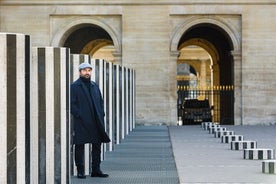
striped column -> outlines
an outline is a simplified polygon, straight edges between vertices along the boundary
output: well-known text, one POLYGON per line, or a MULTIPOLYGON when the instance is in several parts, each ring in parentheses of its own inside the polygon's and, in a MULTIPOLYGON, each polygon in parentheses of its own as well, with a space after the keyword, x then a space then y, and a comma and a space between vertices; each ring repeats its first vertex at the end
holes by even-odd
POLYGON ((202 129, 207 130, 207 128, 208 126, 214 124, 211 122, 202 122, 201 124, 201 128, 204 128, 202 129))
POLYGON ((218 130, 220 131, 215 131, 214 136, 215 138, 219 138, 224 135, 234 135, 234 131, 228 131, 218 130))
POLYGON ((0 33, 0 101, 0 115, 1 119, 0 142, 0 183, 7 184, 17 184, 22 183, 26 184, 30 183, 30 108, 29 104, 30 96, 30 73, 29 69, 30 65, 30 36, 16 33, 0 33))
POLYGON ((63 183, 65 184, 70 183, 70 135, 70 125, 69 82, 70 70, 69 68, 70 52, 68 48, 40 47, 35 47, 33 50, 33 57, 31 65, 31 106, 32 117, 31 118, 31 142, 32 146, 31 151, 32 165, 31 173, 32 183, 48 184, 49 183, 55 184, 63 183))
POLYGON ((262 161, 262 173, 272 174, 276 174, 276 160, 264 160, 266 161, 262 161))
POLYGON ((114 128, 113 124, 114 124, 113 112, 112 107, 113 109, 113 64, 110 62, 105 62, 104 65, 105 82, 104 89, 104 98, 105 114, 106 130, 109 135, 111 141, 107 144, 108 146, 108 151, 112 151, 114 148, 114 128))
MULTIPOLYGON (((79 78, 79 70, 78 68, 80 64, 84 62, 91 63, 91 60, 89 55, 83 54, 70 54, 70 84, 72 83, 79 78)), ((85 144, 84 158, 85 160, 84 164, 85 170, 85 175, 89 175, 91 172, 90 170, 92 166, 91 167, 92 161, 90 155, 92 148, 91 144, 85 144)), ((72 173, 71 174, 76 176, 77 174, 77 170, 74 159, 75 152, 74 149, 74 145, 72 145, 71 148, 71 171, 72 173)), ((92 71, 92 75, 91 78, 94 82, 95 78, 95 72, 92 71)), ((73 135, 73 122, 71 117, 72 124, 71 122, 71 135, 73 135)))
POLYGON ((119 65, 114 65, 114 71, 113 76, 114 74, 113 80, 114 78, 113 82, 115 90, 114 91, 115 100, 114 107, 115 122, 116 140, 116 144, 119 144, 122 138, 122 130, 121 132, 122 126, 122 97, 121 93, 122 89, 122 75, 121 77, 122 71, 122 67, 119 65))
POLYGON ((231 144, 231 150, 240 150, 249 149, 253 149, 257 148, 257 142, 255 141, 232 141, 231 144))
POLYGON ((257 149, 244 149, 244 159, 255 160, 260 160, 275 159, 275 150, 273 149, 267 149, 259 148, 257 149))
POLYGON ((226 131, 226 127, 222 127, 218 126, 219 127, 215 126, 214 127, 210 127, 209 129, 209 133, 212 134, 213 134, 217 131, 226 131))
POLYGON ((129 99, 130 103, 130 123, 129 121, 130 127, 130 131, 132 131, 135 127, 135 105, 136 107, 135 102, 135 72, 132 68, 130 71, 130 101, 129 99))
POLYGON ((212 123, 208 125, 207 128, 208 132, 211 128, 215 128, 222 127, 218 124, 212 123))
POLYGON ((222 136, 221 137, 221 142, 224 143, 230 143, 232 141, 243 141, 243 136, 241 135, 224 135, 222 136))

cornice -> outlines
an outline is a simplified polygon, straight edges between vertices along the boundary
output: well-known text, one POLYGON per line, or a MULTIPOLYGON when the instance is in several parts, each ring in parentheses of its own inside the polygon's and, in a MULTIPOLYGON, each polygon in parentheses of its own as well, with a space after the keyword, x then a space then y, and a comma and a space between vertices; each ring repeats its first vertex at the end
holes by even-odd
POLYGON ((133 5, 137 6, 142 5, 276 5, 276 1, 274 0, 219 0, 138 0, 140 1, 134 0, 77 0, 79 1, 71 0, 17 0, 0 0, 0 5, 3 6, 3 5, 8 6, 22 6, 26 5, 26 6, 53 5, 69 5, 67 6, 76 5, 121 5, 126 6, 133 5))

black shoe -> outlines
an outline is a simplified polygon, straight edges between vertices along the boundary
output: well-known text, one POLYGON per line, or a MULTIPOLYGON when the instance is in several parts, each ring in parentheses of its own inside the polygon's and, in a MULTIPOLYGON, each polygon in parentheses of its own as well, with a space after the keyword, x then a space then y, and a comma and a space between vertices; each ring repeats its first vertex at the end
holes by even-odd
POLYGON ((109 176, 108 174, 105 174, 101 172, 92 172, 91 175, 91 177, 104 177, 105 178, 109 176))
POLYGON ((77 178, 84 179, 87 177, 83 174, 85 173, 78 173, 77 176, 77 178))

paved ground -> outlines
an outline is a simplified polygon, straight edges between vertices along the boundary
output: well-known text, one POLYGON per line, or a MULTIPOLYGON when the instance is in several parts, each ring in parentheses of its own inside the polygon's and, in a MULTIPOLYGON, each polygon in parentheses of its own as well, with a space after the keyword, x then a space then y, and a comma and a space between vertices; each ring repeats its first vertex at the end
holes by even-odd
POLYGON ((116 146, 114 151, 106 153, 106 159, 101 163, 102 170, 110 175, 108 178, 92 178, 88 176, 86 179, 77 179, 76 177, 72 177, 72 184, 86 184, 90 183, 101 184, 178 184, 179 182, 171 145, 168 128, 165 126, 137 126, 123 141, 123 142, 116 146))
MULTIPOLYGON (((243 151, 235 151, 230 149, 230 144, 221 143, 221 139, 215 137, 207 131, 198 126, 184 126, 180 127, 169 127, 177 169, 181 184, 188 183, 245 183, 252 184, 257 183, 276 184, 276 175, 266 174, 262 173, 262 160, 247 160, 243 159, 243 151)), ((245 140, 253 140, 257 141, 257 148, 272 148, 276 150, 276 126, 223 126, 230 130, 234 131, 236 135, 243 135, 245 140)))
MULTIPOLYGON (((230 149, 230 144, 222 143, 220 139, 211 134, 199 126, 138 126, 124 139, 122 143, 116 146, 114 152, 107 152, 106 157, 102 164, 103 171, 111 175, 109 178, 92 178, 88 176, 87 179, 83 180, 72 177, 72 184, 89 183, 104 184, 172 184, 219 183, 254 184, 258 183, 271 184, 276 184, 276 174, 262 174, 261 160, 243 160, 243 151, 234 151, 230 149)), ((271 126, 224 126, 229 130, 233 130, 236 134, 243 135, 245 140, 256 140, 258 148, 271 148, 276 150, 276 125, 271 126)))

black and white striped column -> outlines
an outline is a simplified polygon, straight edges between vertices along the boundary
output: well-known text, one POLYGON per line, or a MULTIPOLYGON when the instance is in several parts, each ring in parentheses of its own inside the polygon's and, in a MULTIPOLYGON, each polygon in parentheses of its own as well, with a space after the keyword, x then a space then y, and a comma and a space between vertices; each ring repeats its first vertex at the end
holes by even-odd
POLYGON ((262 173, 272 174, 276 174, 276 160, 266 160, 262 161, 262 173))
POLYGON ((244 139, 242 135, 224 135, 222 136, 221 137, 221 142, 224 143, 229 143, 233 141, 243 141, 244 139))
POLYGON ((105 84, 104 87, 104 100, 105 114, 106 130, 108 132, 110 140, 111 140, 110 143, 107 144, 108 150, 111 151, 114 149, 114 127, 113 105, 113 64, 110 62, 105 62, 104 65, 105 84))
POLYGON ((234 135, 234 131, 228 131, 224 130, 226 131, 220 130, 219 131, 215 131, 214 136, 215 138, 219 138, 224 135, 234 135))
POLYGON ((31 110, 32 114, 31 121, 31 139, 32 147, 31 151, 32 165, 31 173, 32 183, 48 184, 49 183, 55 184, 63 183, 65 184, 70 183, 70 132, 70 111, 69 94, 70 62, 70 50, 67 48, 41 47, 35 47, 33 50, 33 57, 31 67, 31 94, 32 98, 31 105, 31 110))
POLYGON ((209 129, 209 133, 212 134, 213 134, 217 131, 226 131, 226 127, 222 127, 218 126, 219 127, 215 126, 214 127, 210 127, 209 129))
MULTIPOLYGON (((78 68, 80 64, 84 62, 91 63, 91 59, 89 55, 85 54, 70 54, 70 84, 72 83, 79 78, 79 70, 78 68)), ((91 171, 90 170, 92 162, 90 155, 92 148, 91 144, 85 144, 84 158, 85 160, 84 164, 85 170, 85 175, 89 175, 91 171)), ((77 169, 74 160, 74 145, 72 145, 71 148, 71 174, 76 176, 77 174, 77 169)), ((73 123, 74 123, 71 118, 71 135, 73 135, 73 123)), ((94 82, 95 79, 95 75, 93 71, 92 70, 92 75, 91 77, 94 82)))
POLYGON ((0 33, 0 90, 0 115, 1 119, 0 142, 0 182, 4 184, 30 183, 30 108, 29 104, 30 96, 30 73, 29 69, 30 65, 30 36, 17 33, 0 33))
POLYGON ((255 160, 260 160, 275 159, 275 150, 273 149, 257 148, 259 149, 244 149, 244 159, 255 160))
POLYGON ((232 141, 231 144, 231 150, 240 150, 249 149, 253 149, 257 148, 257 142, 255 141, 232 141))

